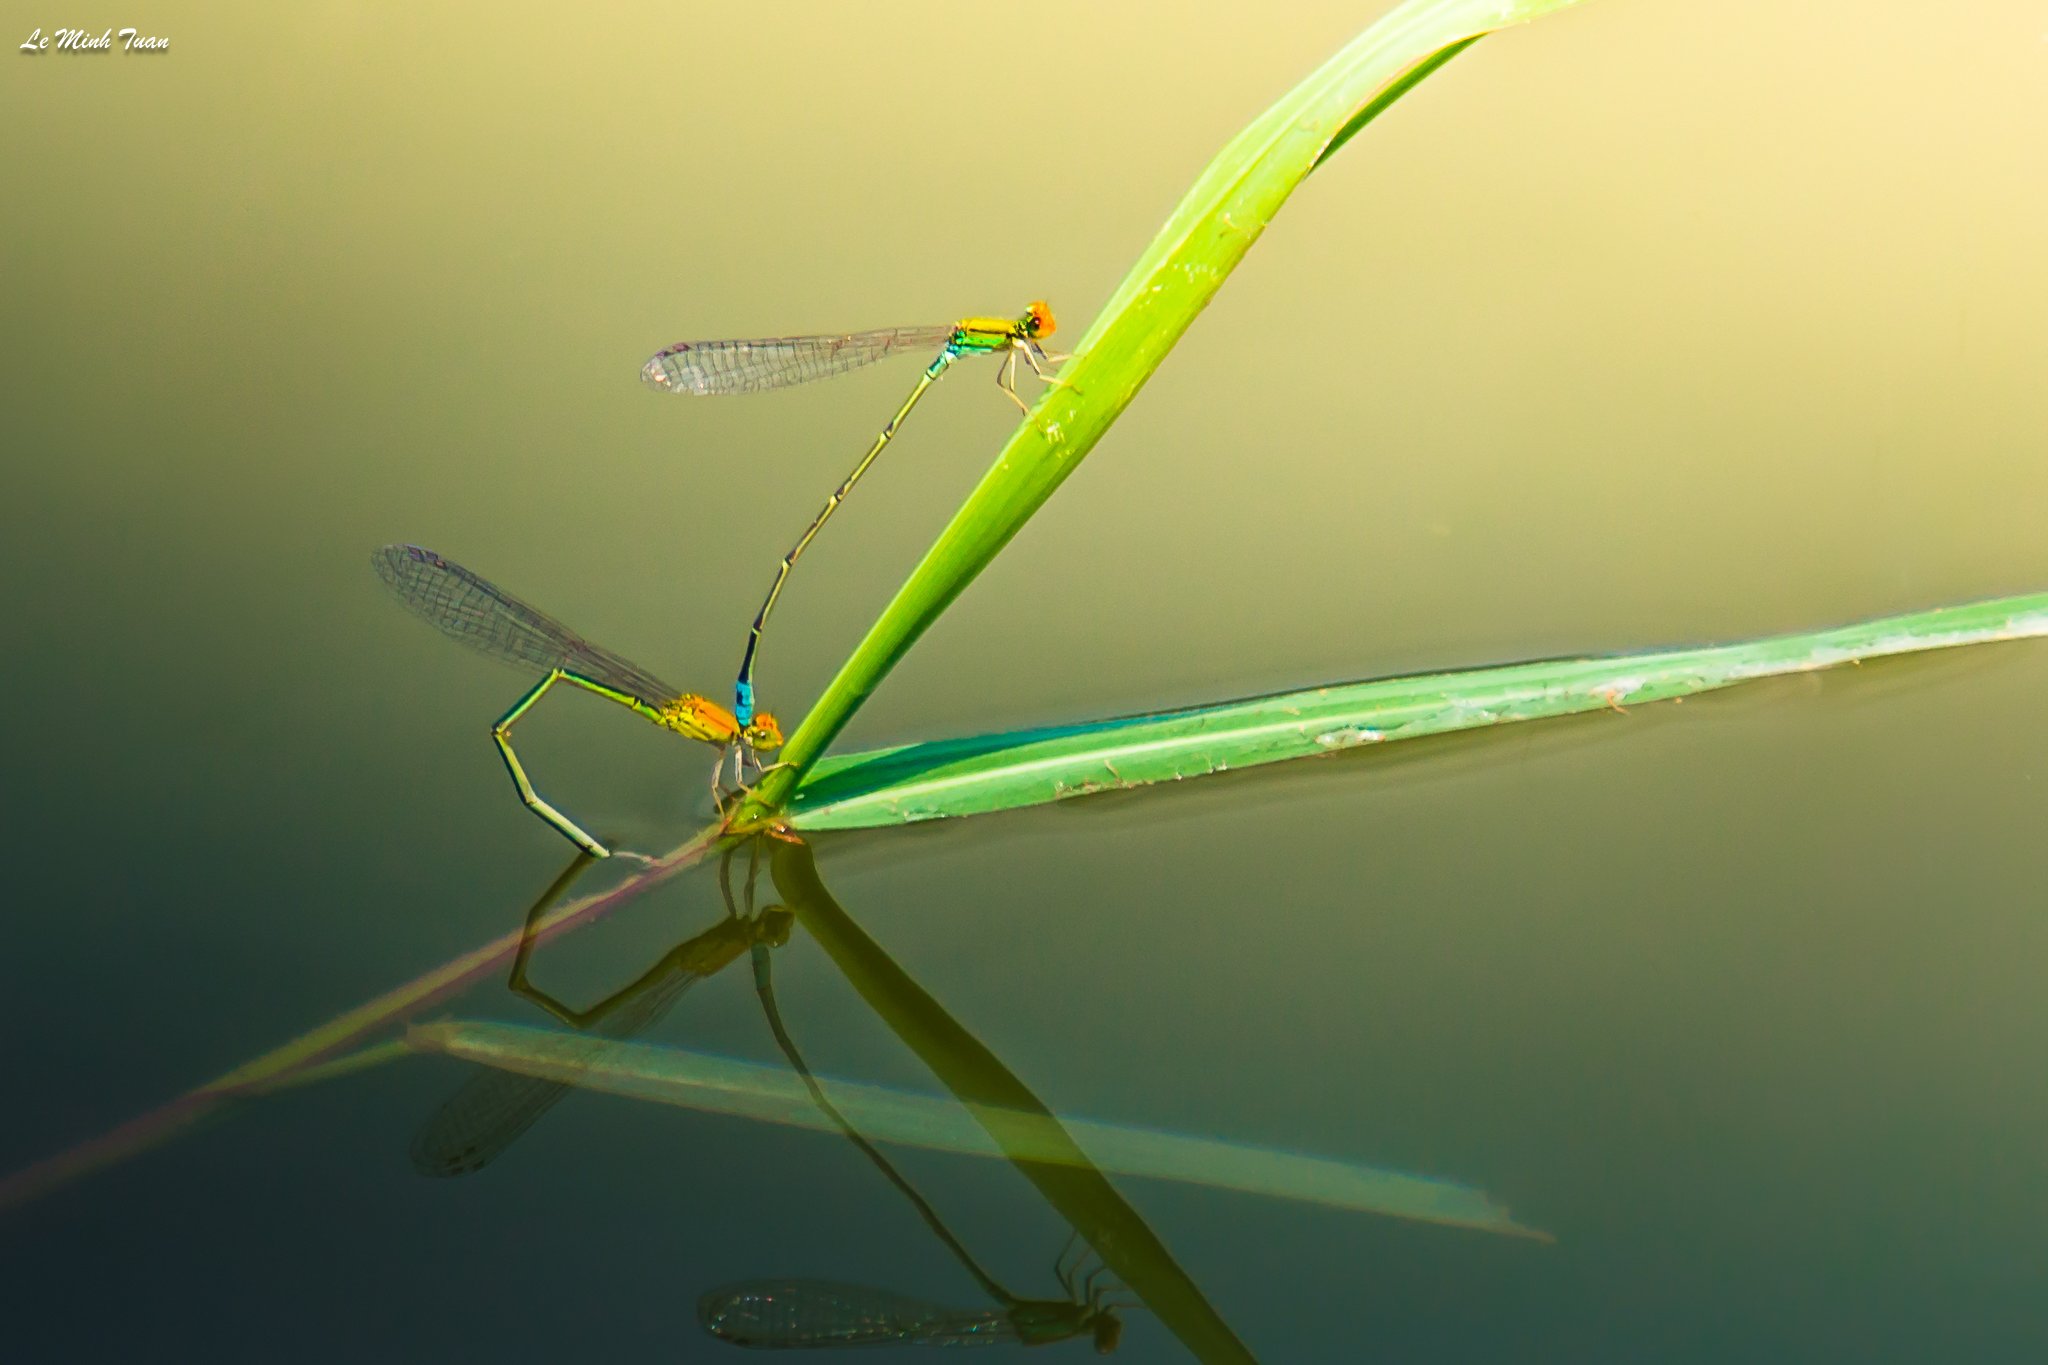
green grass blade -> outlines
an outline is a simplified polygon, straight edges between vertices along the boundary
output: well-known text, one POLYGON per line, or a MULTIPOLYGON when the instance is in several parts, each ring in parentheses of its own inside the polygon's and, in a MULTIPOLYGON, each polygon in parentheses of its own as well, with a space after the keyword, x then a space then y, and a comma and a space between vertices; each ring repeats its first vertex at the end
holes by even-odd
POLYGON ((1021 808, 1105 790, 1127 788, 1434 734, 1682 697, 1751 680, 1894 655, 2048 635, 2048 594, 2033 594, 1883 618, 1848 626, 1720 646, 1548 661, 1351 683, 1143 716, 914 745, 830 758, 816 766, 791 806, 789 823, 803 831, 862 828, 1021 808))
POLYGON ((1064 481, 1128 405, 1295 189, 1328 153, 1449 54, 1481 35, 1569 7, 1583 0, 1412 0, 1389 13, 1261 115, 1214 158, 1061 368, 1062 385, 1049 389, 781 751, 782 766, 762 781, 750 805, 756 814, 778 809, 864 701, 919 637, 1064 481))

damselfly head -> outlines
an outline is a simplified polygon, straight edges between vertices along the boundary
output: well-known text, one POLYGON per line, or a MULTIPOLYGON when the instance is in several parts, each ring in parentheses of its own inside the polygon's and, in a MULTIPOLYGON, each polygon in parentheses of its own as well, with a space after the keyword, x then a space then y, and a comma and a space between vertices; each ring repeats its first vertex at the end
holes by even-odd
POLYGON ((755 941, 778 948, 786 945, 790 938, 795 917, 786 907, 779 905, 769 905, 760 910, 754 933, 755 941))
POLYGON ((747 744, 757 750, 770 751, 781 748, 785 740, 775 716, 765 710, 756 713, 742 733, 747 744))
POLYGON ((1093 1320, 1093 1344, 1097 1353, 1106 1355, 1115 1352, 1119 1345, 1122 1326, 1121 1320, 1107 1310, 1097 1312, 1093 1320))
POLYGON ((1040 299, 1031 303, 1020 321, 1028 337, 1037 338, 1051 335, 1056 329, 1055 319, 1048 303, 1040 299))

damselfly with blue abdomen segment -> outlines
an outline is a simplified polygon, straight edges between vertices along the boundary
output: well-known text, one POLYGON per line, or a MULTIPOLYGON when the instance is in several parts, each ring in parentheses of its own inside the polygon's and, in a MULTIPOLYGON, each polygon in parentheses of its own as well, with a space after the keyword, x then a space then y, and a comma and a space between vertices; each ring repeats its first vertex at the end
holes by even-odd
POLYGON ((741 759, 780 747, 783 738, 773 715, 760 711, 743 724, 722 706, 698 694, 681 693, 636 664, 575 634, 561 623, 453 562, 419 546, 398 544, 382 547, 373 557, 373 568, 407 607, 444 634, 500 662, 543 669, 545 676, 493 725, 492 735, 524 804, 588 854, 608 856, 608 850, 536 793, 509 740, 512 726, 558 681, 572 684, 622 706, 666 730, 719 747, 722 755, 712 777, 715 795, 726 752, 734 754, 735 782, 739 781, 741 759))

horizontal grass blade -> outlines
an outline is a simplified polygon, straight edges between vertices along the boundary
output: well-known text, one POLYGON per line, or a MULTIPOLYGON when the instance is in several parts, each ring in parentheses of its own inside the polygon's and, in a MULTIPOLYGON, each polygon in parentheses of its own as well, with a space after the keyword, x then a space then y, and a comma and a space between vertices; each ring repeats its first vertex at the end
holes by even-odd
POLYGON ((1350 683, 1179 710, 1057 727, 932 742, 826 758, 799 789, 787 820, 804 831, 856 829, 1016 809, 1108 790, 1124 789, 1441 733, 1683 697, 1752 680, 1889 656, 2048 635, 2048 594, 2033 594, 1882 618, 1847 626, 1726 645, 1530 663, 1350 683))

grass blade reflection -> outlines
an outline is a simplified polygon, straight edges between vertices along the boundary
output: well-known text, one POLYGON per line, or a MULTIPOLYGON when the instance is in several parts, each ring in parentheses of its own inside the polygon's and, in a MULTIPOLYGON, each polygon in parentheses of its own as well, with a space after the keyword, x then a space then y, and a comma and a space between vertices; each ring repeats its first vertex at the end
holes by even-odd
MULTIPOLYGON (((865 1084, 818 1078, 833 1105, 870 1137, 881 1141, 977 1156, 1073 1164, 1068 1136, 1086 1151, 1086 1159, 1103 1172, 1191 1183, 1392 1216, 1541 1239, 1547 1235, 1514 1222, 1507 1209, 1470 1186, 1328 1158, 1111 1123, 1048 1117, 1023 1111, 983 1109, 978 1119, 952 1100, 865 1084), (987 1129, 1001 1129, 1000 1145, 987 1129)), ((785 1070, 687 1050, 579 1036, 558 1030, 490 1022, 455 1020, 417 1026, 406 1037, 413 1048, 637 1099, 823 1131, 839 1130, 814 1104, 801 1079, 785 1070)))

